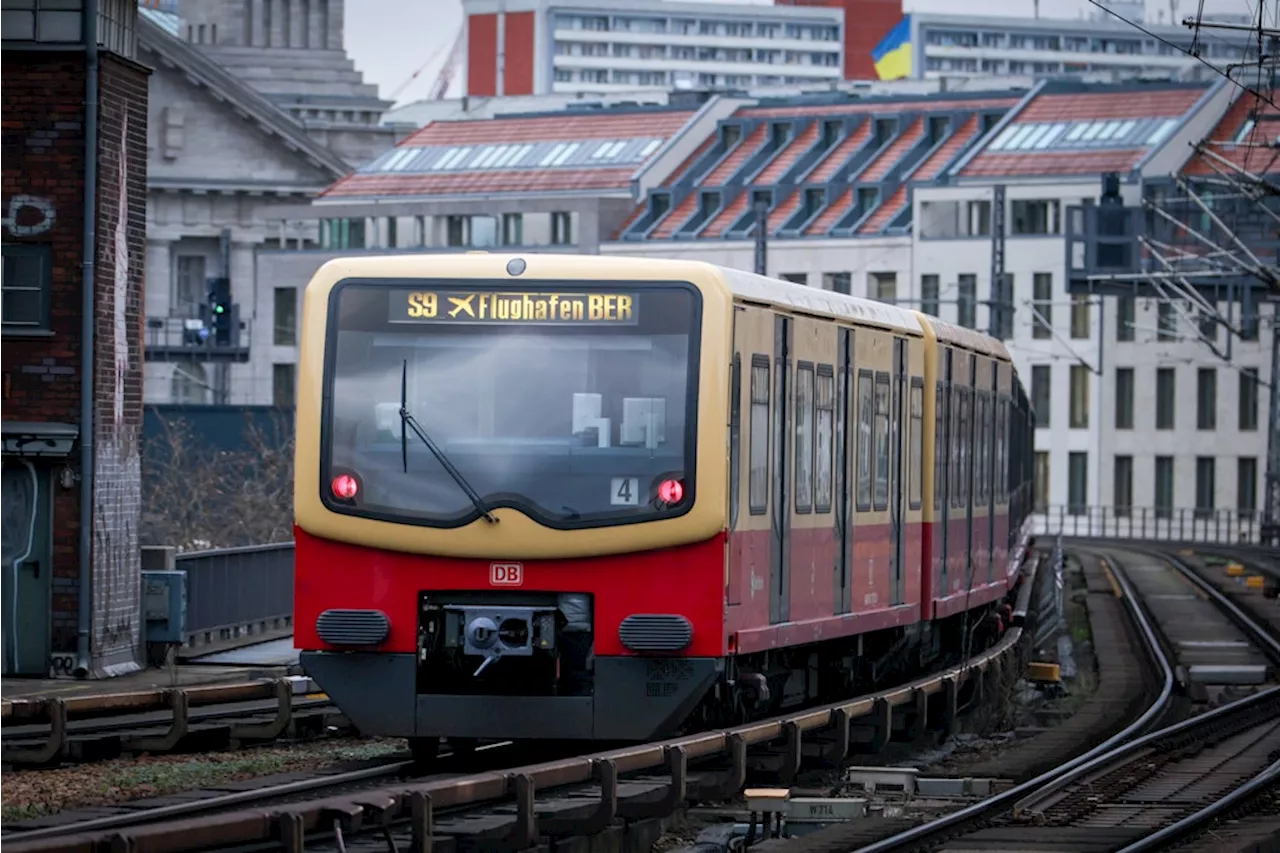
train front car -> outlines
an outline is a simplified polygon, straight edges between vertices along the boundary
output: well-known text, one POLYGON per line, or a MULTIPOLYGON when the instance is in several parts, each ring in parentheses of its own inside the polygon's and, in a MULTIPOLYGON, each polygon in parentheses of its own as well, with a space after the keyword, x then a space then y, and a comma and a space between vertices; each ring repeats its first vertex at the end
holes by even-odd
POLYGON ((418 754, 434 752, 440 737, 644 740, 670 732, 695 707, 723 670, 727 369, 731 297, 706 266, 674 262, 543 255, 477 255, 335 259, 320 270, 306 289, 297 423, 295 639, 303 667, 364 733, 408 737, 418 754))

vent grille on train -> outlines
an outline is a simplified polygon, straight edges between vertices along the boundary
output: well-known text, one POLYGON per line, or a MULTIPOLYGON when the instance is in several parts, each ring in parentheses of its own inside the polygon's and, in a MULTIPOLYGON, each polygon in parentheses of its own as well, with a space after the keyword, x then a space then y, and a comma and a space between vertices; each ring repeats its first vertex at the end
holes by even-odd
POLYGON ((677 651, 688 646, 692 637, 692 626, 688 619, 680 615, 664 614, 635 614, 623 619, 619 629, 619 636, 622 643, 631 651, 677 651))
POLYGON ((389 622, 385 614, 377 610, 331 609, 323 612, 317 620, 316 627, 318 635, 327 643, 339 646, 364 646, 375 645, 383 641, 389 633, 389 622))

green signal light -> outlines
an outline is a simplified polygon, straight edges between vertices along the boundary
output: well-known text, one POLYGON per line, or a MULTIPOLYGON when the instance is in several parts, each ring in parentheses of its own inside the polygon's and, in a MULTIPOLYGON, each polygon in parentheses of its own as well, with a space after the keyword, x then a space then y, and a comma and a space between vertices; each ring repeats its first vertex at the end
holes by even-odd
POLYGON ((222 305, 215 306, 215 313, 221 314, 225 312, 225 307, 222 305))

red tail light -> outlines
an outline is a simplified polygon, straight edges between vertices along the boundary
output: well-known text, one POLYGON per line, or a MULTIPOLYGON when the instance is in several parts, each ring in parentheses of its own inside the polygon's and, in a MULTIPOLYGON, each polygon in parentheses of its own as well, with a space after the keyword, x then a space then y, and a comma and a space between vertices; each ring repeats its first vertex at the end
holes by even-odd
POLYGON ((335 497, 344 500, 351 500, 356 496, 359 490, 359 485, 357 480, 352 476, 348 474, 342 474, 334 478, 332 485, 332 491, 335 497))
POLYGON ((681 481, 673 479, 668 479, 663 481, 659 484, 657 492, 660 500, 667 504, 672 505, 679 503, 682 499, 684 495, 684 488, 681 481))

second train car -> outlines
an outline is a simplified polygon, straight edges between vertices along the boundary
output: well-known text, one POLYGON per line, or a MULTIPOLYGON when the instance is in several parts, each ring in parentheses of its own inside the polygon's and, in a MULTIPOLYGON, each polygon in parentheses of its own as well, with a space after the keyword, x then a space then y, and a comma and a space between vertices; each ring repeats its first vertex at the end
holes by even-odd
POLYGON ((359 728, 371 734, 407 737, 419 756, 433 754, 442 736, 462 744, 478 738, 652 739, 693 727, 726 725, 857 692, 976 651, 1016 584, 1029 537, 1031 421, 1026 395, 1002 343, 913 311, 699 262, 605 256, 462 254, 336 259, 323 265, 305 291, 297 416, 295 638, 303 666, 359 728))

